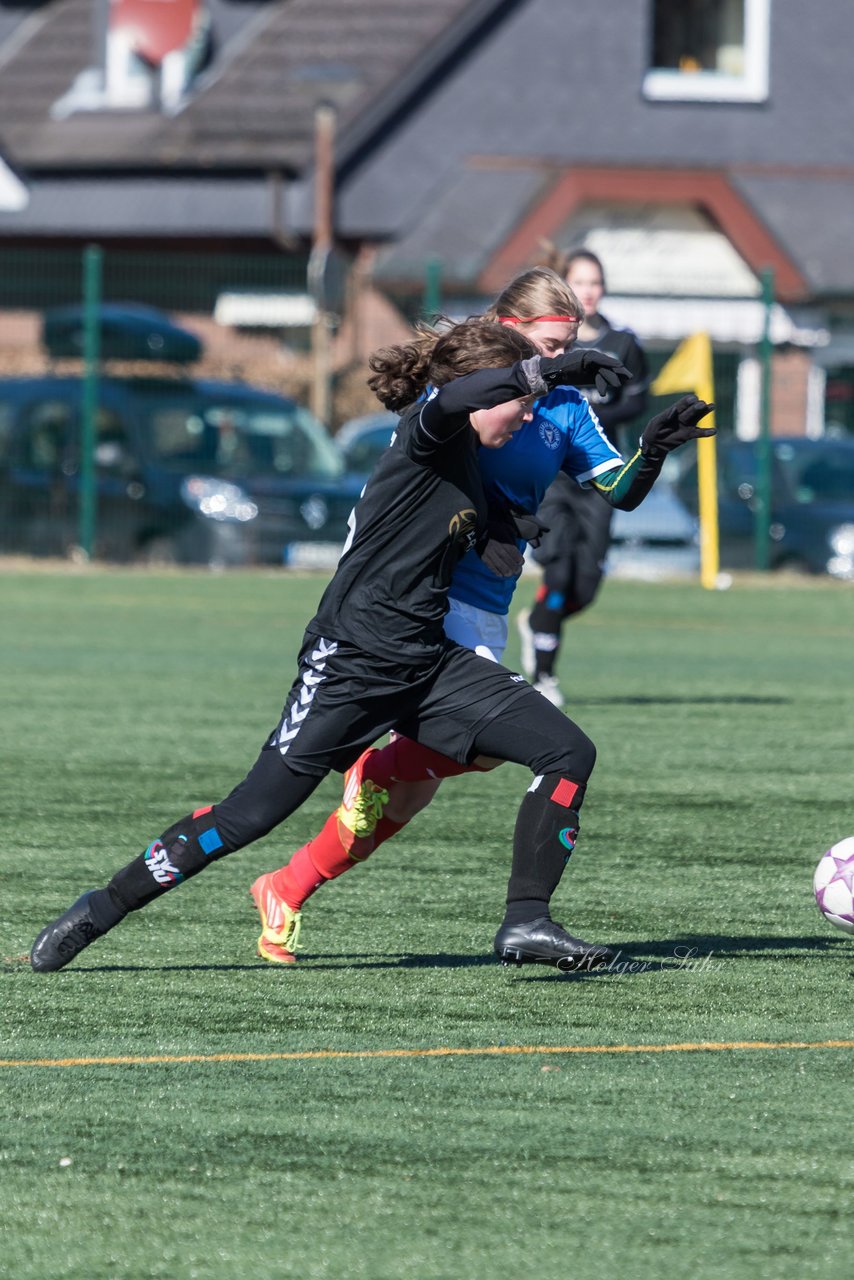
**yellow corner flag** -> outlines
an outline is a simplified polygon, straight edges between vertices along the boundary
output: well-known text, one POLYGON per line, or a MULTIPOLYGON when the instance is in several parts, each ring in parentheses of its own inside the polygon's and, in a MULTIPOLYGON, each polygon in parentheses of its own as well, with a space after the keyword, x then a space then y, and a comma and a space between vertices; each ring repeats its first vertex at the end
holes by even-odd
MULTIPOLYGON (((714 399, 714 391, 711 342, 708 333, 698 332, 686 338, 663 367, 650 388, 653 395, 693 392, 701 399, 711 403, 714 399)), ((708 589, 715 589, 719 568, 719 549, 715 436, 697 439, 701 567, 701 585, 708 589)), ((703 426, 715 426, 714 410, 703 422, 703 426)))

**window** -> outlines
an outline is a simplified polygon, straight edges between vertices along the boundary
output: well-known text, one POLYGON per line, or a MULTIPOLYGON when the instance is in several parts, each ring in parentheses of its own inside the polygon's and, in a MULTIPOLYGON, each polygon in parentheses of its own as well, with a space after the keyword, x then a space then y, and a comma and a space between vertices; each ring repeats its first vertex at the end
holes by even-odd
POLYGON ((70 406, 62 400, 46 400, 36 402, 27 407, 21 416, 19 432, 14 452, 14 463, 18 466, 31 471, 70 474, 76 469, 69 451, 72 414, 70 406))
POLYGON ((652 0, 651 66, 644 80, 644 93, 650 100, 764 101, 768 96, 770 0, 652 0))
POLYGON ((193 404, 160 405, 152 411, 150 418, 155 459, 174 471, 194 470, 221 478, 236 479, 265 474, 296 478, 309 477, 320 480, 333 480, 343 471, 343 463, 321 424, 303 406, 241 405, 224 401, 193 404))

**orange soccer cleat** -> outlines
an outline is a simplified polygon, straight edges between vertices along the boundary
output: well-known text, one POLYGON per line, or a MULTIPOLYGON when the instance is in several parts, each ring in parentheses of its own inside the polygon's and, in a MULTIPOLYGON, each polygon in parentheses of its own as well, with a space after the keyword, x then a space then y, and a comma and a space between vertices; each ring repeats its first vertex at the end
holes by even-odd
POLYGON ((276 891, 272 884, 275 873, 266 873, 259 877, 251 887, 250 892, 261 918, 262 930, 257 942, 257 952, 260 957, 274 964, 296 964, 301 920, 301 913, 292 909, 276 891))

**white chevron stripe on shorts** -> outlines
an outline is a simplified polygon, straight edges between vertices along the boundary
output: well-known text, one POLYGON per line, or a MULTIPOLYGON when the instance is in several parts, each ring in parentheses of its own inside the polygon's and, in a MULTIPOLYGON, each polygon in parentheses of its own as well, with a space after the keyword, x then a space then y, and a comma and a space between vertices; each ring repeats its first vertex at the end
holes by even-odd
POLYGON ((317 689, 326 677, 323 673, 328 658, 337 652, 337 643, 320 638, 308 658, 306 667, 302 676, 302 684, 297 696, 292 701, 271 741, 271 745, 276 746, 281 755, 285 755, 308 715, 317 689))

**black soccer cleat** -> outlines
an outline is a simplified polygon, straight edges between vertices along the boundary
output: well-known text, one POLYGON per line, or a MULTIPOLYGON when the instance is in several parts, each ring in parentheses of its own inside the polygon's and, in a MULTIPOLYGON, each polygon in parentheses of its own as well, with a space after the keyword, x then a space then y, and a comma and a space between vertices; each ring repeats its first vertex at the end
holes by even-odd
POLYGON ((604 945, 591 943, 572 936, 558 923, 546 915, 531 921, 511 925, 503 924, 494 938, 495 953, 504 965, 531 963, 550 964, 564 971, 589 971, 607 964, 616 958, 615 953, 604 945))
POLYGON ((38 972, 47 972, 59 970, 69 963, 84 949, 108 931, 94 921, 92 909, 92 900, 99 891, 86 892, 64 913, 41 931, 33 945, 30 957, 32 969, 38 972))

